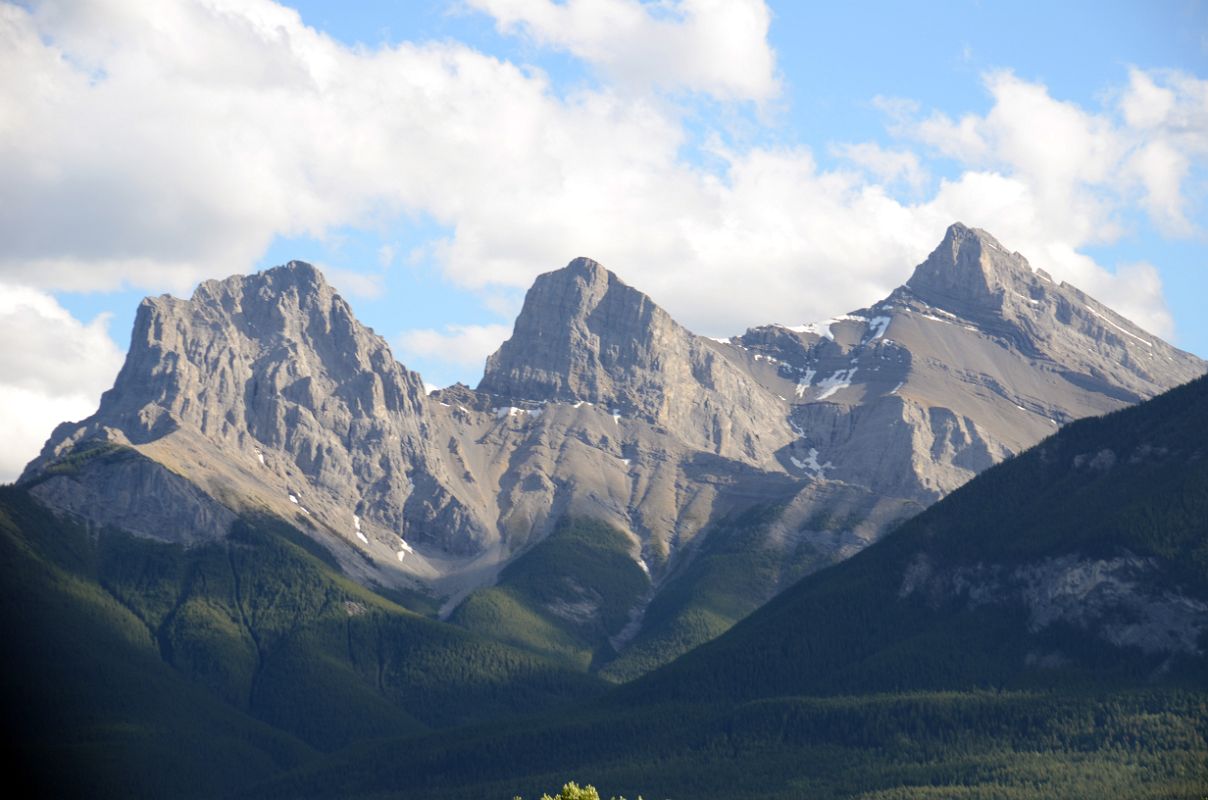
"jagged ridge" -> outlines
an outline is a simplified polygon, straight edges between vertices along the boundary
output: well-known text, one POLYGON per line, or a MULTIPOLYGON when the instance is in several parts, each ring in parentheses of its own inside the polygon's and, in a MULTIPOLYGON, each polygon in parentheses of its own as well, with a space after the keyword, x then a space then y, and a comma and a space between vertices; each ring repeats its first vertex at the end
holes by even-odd
MULTIPOLYGON (((630 598, 633 621, 622 630, 593 628, 634 654, 631 665, 605 650, 594 663, 621 678, 660 663, 732 623, 801 575, 857 552, 888 529, 990 466, 1040 440, 1068 420, 1107 412, 1203 373, 1205 363, 1146 334, 1076 290, 1053 282, 984 233, 957 224, 905 285, 879 304, 826 322, 796 327, 767 326, 721 344, 689 333, 647 297, 587 258, 537 278, 510 338, 490 360, 478 390, 460 387, 425 396, 419 376, 404 369, 312 267, 297 262, 259 274, 203 283, 188 302, 164 296, 143 302, 127 364, 93 418, 59 428, 23 478, 45 502, 99 524, 122 523, 139 533, 196 541, 225 536, 231 512, 268 511, 294 523, 330 548, 347 572, 366 584, 418 588, 443 598, 445 614, 569 518, 593 519, 617 530, 648 582, 630 598), (144 459, 116 487, 102 460, 65 472, 55 466, 98 440, 128 447, 144 459), (180 482, 182 502, 132 515, 142 493, 180 482), (108 514, 93 510, 106 495, 116 498, 108 514), (760 525, 735 524, 753 512, 760 525)), ((580 585, 535 610, 559 627, 556 610, 599 591, 580 585)))

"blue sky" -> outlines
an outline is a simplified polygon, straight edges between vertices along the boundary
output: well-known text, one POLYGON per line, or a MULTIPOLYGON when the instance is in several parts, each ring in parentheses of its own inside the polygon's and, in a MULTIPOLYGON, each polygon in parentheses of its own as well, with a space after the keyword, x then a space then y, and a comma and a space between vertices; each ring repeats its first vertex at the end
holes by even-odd
POLYGON ((167 0, 149 7, 134 0, 93 0, 83 4, 0 3, 0 111, 14 123, 0 129, 0 231, 9 245, 0 257, 0 326, 44 331, 23 353, 6 343, 0 415, 30 419, 27 450, 63 415, 87 415, 121 363, 137 301, 147 293, 187 294, 196 282, 300 259, 317 263, 403 362, 435 385, 478 380, 483 358, 504 338, 532 278, 581 254, 596 257, 699 333, 723 337, 765 322, 800 323, 867 305, 903 281, 955 219, 986 228, 1012 248, 1190 351, 1208 357, 1205 185, 1208 158, 1208 2, 1066 2, 806 3, 753 0, 424 0, 365 3, 167 0), (77 368, 35 375, 27 352, 77 368))

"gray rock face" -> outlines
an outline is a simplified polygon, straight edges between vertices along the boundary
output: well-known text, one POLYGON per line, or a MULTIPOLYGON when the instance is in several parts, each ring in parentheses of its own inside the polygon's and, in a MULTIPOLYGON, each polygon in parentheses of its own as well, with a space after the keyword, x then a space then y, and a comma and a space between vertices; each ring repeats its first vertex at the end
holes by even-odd
MULTIPOLYGON (((188 302, 167 296, 143 300, 136 317, 130 352, 113 388, 104 395, 96 415, 76 426, 61 426, 26 472, 26 480, 82 442, 98 439, 127 442, 176 475, 185 475, 207 493, 238 510, 269 510, 356 542, 374 533, 373 546, 396 559, 405 535, 418 539, 437 539, 450 551, 474 552, 486 538, 485 527, 444 488, 440 461, 432 457, 427 403, 421 379, 398 364, 384 341, 357 322, 348 306, 309 264, 293 263, 258 274, 202 283, 188 302)), ((165 530, 182 521, 165 517, 159 527, 165 530)), ((188 540, 199 538, 182 531, 168 536, 188 540)))
POLYGON ((528 294, 512 336, 488 361, 478 391, 513 400, 590 403, 608 408, 617 414, 663 428, 689 447, 762 467, 774 466, 774 452, 791 438, 785 424, 785 403, 761 388, 727 349, 687 331, 648 298, 590 259, 578 258, 563 269, 539 276, 528 294))
POLYGON ((127 362, 93 418, 60 427, 24 475, 52 506, 93 521, 188 543, 223 535, 225 511, 277 513, 328 545, 350 574, 362 582, 425 588, 455 603, 570 514, 605 520, 631 536, 633 559, 651 574, 656 592, 718 521, 755 506, 776 506, 780 514, 759 545, 806 563, 783 572, 791 576, 854 553, 896 523, 1000 460, 1039 441, 1068 420, 1112 410, 1198 376, 1206 364, 1146 333, 1070 286, 1055 284, 982 232, 955 225, 909 281, 880 304, 820 324, 756 328, 724 344, 696 336, 597 263, 582 258, 535 281, 510 339, 490 359, 478 390, 457 386, 426 396, 419 376, 398 365, 384 341, 355 320, 348 306, 310 265, 295 262, 259 274, 203 283, 188 301, 164 296, 142 302, 127 362), (120 442, 142 456, 133 473, 91 467, 44 480, 71 455, 98 442, 120 442))
POLYGON ((43 476, 29 491, 48 506, 86 520, 94 527, 114 527, 148 539, 188 545, 224 537, 230 532, 236 516, 230 509, 207 494, 191 481, 168 470, 158 463, 134 452, 118 450, 115 455, 84 463, 76 470, 43 476))
POLYGON ((921 554, 908 565, 898 596, 902 597, 921 596, 933 605, 956 601, 975 607, 985 605, 1016 606, 1027 610, 1029 631, 1035 633, 1060 622, 1085 630, 1117 647, 1136 647, 1147 653, 1175 653, 1200 654, 1198 643, 1208 626, 1208 604, 1174 589, 1154 590, 1165 584, 1157 560, 1128 554, 1099 559, 1073 553, 1020 565, 981 564, 951 568, 939 568, 921 554))

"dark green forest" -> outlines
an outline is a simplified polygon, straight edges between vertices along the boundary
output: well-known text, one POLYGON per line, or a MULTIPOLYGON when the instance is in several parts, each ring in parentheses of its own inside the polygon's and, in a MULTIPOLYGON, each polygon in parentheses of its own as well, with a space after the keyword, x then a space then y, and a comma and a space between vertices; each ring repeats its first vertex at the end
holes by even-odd
POLYGON ((91 796, 208 796, 360 740, 407 735, 558 706, 600 693, 598 681, 549 661, 420 616, 340 576, 312 541, 274 520, 241 521, 227 542, 187 549, 104 530, 95 534, 52 516, 20 488, 0 488, 0 585, 4 639, 15 644, 4 663, 4 704, 30 735, 21 738, 50 785, 79 780, 91 796), (71 762, 76 768, 65 773, 54 765, 71 762))
MULTIPOLYGON (((1111 617, 1037 625, 1021 602, 972 594, 969 576, 1001 576, 1038 564, 1114 559, 1138 565, 1130 591, 1156 602, 1174 597, 1193 610, 1208 599, 1208 384, 1202 379, 1130 410, 1072 424, 1035 448, 987 472, 865 551, 802 579, 709 643, 619 687, 591 675, 592 666, 612 658, 609 641, 648 586, 619 533, 591 520, 567 520, 447 623, 348 581, 314 542, 276 519, 243 519, 227 541, 185 549, 57 520, 21 487, 0 488, 0 626, 8 646, 2 695, 14 769, 49 797, 412 798, 536 798, 572 780, 599 788, 600 797, 693 798, 1195 798, 1208 793, 1208 618, 1190 647, 1162 650, 1114 644, 1101 626, 1145 622, 1111 617), (578 620, 538 610, 587 600, 598 612, 578 620), (906 591, 922 563, 931 582, 906 591)), ((666 632, 708 608, 740 618, 754 587, 726 584, 723 565, 732 558, 753 581, 766 579, 757 549, 743 547, 767 520, 754 512, 727 522, 731 529, 690 568, 720 576, 703 597, 674 598, 646 612, 666 632)))

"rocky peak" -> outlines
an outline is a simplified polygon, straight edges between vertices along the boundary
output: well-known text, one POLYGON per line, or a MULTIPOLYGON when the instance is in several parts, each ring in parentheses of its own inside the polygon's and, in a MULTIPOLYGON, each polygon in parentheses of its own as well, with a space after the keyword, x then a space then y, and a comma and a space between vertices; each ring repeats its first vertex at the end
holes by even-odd
POLYGON ((1015 287, 1036 281, 1032 269, 1021 255, 1007 251, 993 236, 982 230, 968 227, 958 222, 949 227, 942 242, 916 269, 906 285, 915 295, 932 305, 966 316, 972 316, 977 311, 1001 312, 1005 295, 1015 287))
POLYGON ((510 339, 488 359, 479 391, 523 399, 610 402, 637 372, 661 369, 661 344, 683 349, 682 341, 689 335, 646 295, 632 288, 595 261, 579 257, 561 269, 539 276, 528 293, 510 339))
POLYGON ((734 359, 736 349, 721 347, 686 330, 649 298, 592 260, 579 257, 560 270, 540 275, 528 293, 511 337, 489 358, 478 391, 515 401, 585 402, 608 407, 619 417, 633 417, 664 427, 690 446, 749 463, 770 466, 776 464, 773 452, 789 438, 783 401, 762 387, 734 359))
POLYGON ((340 437, 354 430, 396 435, 411 462, 421 461, 422 438, 418 430, 426 402, 421 378, 396 362, 384 340, 357 322, 350 308, 312 265, 296 261, 264 272, 202 282, 188 301, 165 295, 142 300, 136 316, 130 351, 113 387, 103 395, 98 413, 78 426, 77 438, 115 429, 134 444, 153 441, 181 428, 232 447, 275 445, 297 455, 316 445, 313 434, 325 429, 340 437))
POLYGON ((541 277, 551 281, 576 281, 585 286, 606 290, 609 283, 620 282, 616 275, 591 258, 581 256, 572 260, 564 268, 547 273, 541 277))
POLYGON ((306 340, 319 345, 318 338, 343 337, 342 349, 347 351, 360 326, 356 323, 351 309, 313 266, 302 261, 292 261, 285 265, 250 275, 236 275, 223 280, 211 280, 199 284, 190 301, 192 312, 221 324, 233 324, 246 335, 259 339, 278 337, 306 340))

